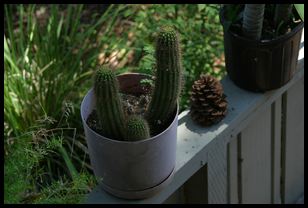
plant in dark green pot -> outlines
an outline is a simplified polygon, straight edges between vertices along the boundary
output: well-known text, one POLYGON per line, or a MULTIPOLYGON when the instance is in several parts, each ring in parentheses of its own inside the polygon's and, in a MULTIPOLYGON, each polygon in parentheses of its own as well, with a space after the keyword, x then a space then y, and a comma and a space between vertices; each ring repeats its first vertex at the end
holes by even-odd
POLYGON ((231 80, 237 85, 242 88, 253 91, 261 91, 261 92, 278 88, 287 83, 294 75, 296 68, 302 31, 304 26, 303 17, 303 9, 300 5, 286 4, 229 4, 222 6, 220 13, 220 19, 224 29, 224 43, 225 51, 226 69, 231 80))
POLYGON ((81 114, 90 156, 91 164, 102 188, 115 196, 130 199, 137 199, 149 197, 160 190, 169 183, 172 178, 175 165, 176 146, 178 117, 178 101, 181 88, 182 72, 178 34, 171 26, 165 26, 159 30, 156 47, 156 59, 157 63, 155 79, 154 80, 148 75, 136 73, 127 73, 116 76, 114 72, 104 65, 95 73, 94 86, 87 94, 81 103, 81 114), (143 111, 135 110, 141 102, 141 97, 148 95, 150 100, 142 107, 143 111), (136 105, 132 107, 126 100, 132 96, 139 99, 136 105), (142 85, 152 79, 154 86, 150 90, 142 85))

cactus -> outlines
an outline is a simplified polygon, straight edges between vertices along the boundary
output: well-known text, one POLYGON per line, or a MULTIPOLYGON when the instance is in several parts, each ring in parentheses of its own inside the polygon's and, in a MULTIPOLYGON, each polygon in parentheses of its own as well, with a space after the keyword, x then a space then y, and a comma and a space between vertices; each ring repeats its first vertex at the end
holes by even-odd
POLYGON ((147 121, 140 116, 133 115, 129 117, 127 121, 127 137, 126 137, 128 141, 134 141, 143 140, 149 138, 150 138, 150 132, 149 127, 147 121))
POLYGON ((177 107, 177 102, 180 94, 182 82, 182 76, 181 55, 179 43, 178 35, 174 29, 170 26, 163 26, 158 35, 156 46, 155 54, 156 58, 156 76, 155 85, 151 100, 146 114, 146 118, 150 125, 152 133, 158 133, 157 131, 162 127, 166 127, 171 117, 175 111, 177 107))
POLYGON ((158 36, 155 53, 156 57, 156 74, 155 85, 150 103, 145 116, 146 120, 137 116, 132 116, 126 123, 126 118, 122 104, 118 88, 118 81, 112 71, 104 67, 102 68, 96 73, 94 86, 94 92, 96 96, 96 100, 98 119, 105 136, 113 139, 135 141, 145 139, 150 137, 150 130, 151 130, 151 136, 156 134, 168 125, 177 108, 178 99, 181 92, 182 80, 182 76, 181 55, 178 36, 175 30, 169 26, 165 26, 161 28, 158 36), (149 130, 149 124, 152 129, 149 130))
POLYGON ((125 129, 125 115, 121 101, 118 86, 119 86, 118 81, 113 71, 112 71, 105 67, 101 67, 97 72, 95 76, 94 87, 94 91, 96 98, 96 102, 97 112, 99 123, 106 137, 118 140, 123 140, 126 134, 125 129))

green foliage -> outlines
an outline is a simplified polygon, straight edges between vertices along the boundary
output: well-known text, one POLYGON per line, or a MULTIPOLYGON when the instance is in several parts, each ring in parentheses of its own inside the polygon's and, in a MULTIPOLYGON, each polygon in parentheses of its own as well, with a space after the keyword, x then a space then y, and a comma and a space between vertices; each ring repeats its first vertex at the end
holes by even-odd
POLYGON ((112 5, 91 24, 84 24, 81 22, 84 5, 68 5, 64 14, 61 10, 58 5, 50 5, 43 14, 47 17, 40 19, 36 17, 38 12, 44 7, 39 8, 35 5, 20 5, 16 7, 19 20, 17 30, 14 27, 15 20, 14 5, 5 5, 5 18, 6 32, 4 38, 4 65, 5 69, 4 90, 4 118, 7 125, 5 132, 16 136, 21 132, 23 132, 44 114, 50 115, 54 118, 59 121, 62 114, 61 110, 65 102, 77 103, 83 96, 79 89, 81 85, 88 81, 95 67, 98 63, 98 57, 100 53, 100 49, 105 45, 106 52, 113 49, 115 44, 110 39, 113 35, 113 28, 116 23, 116 17, 125 6, 120 6, 112 5), (104 25, 104 30, 100 32, 102 25, 104 25), (109 42, 112 46, 106 45, 109 42), (98 37, 103 38, 98 41, 98 37))
POLYGON ((57 181, 64 175, 68 175, 67 180, 73 180, 72 175, 88 166, 87 150, 82 136, 83 132, 79 117, 75 112, 79 112, 79 104, 86 88, 90 84, 89 79, 92 73, 93 66, 97 65, 97 58, 100 48, 105 42, 99 42, 95 44, 99 29, 104 23, 107 29, 104 36, 108 36, 108 28, 114 27, 110 19, 120 7, 112 6, 92 24, 82 24, 81 20, 83 5, 67 5, 64 14, 59 5, 40 6, 32 5, 5 5, 4 66, 4 120, 4 135, 6 156, 5 161, 5 203, 27 203, 33 201, 32 197, 44 187, 48 187, 53 181, 57 181), (10 141, 18 141, 25 137, 23 141, 25 146, 12 145, 10 141), (40 12, 48 18, 37 18, 40 12), (79 87, 84 83, 85 89, 79 87))
POLYGON ((130 141, 136 141, 143 140, 149 138, 150 138, 150 130, 148 124, 146 120, 139 116, 138 116, 133 115, 129 117, 127 121, 127 140, 130 141))
POLYGON ((216 59, 220 59, 223 52, 222 35, 222 28, 219 23, 218 13, 219 5, 168 5, 164 4, 142 5, 109 5, 103 12, 90 12, 90 15, 84 15, 88 5, 5 5, 4 12, 5 31, 4 38, 4 145, 6 154, 4 168, 4 192, 5 203, 75 203, 82 202, 85 196, 97 183, 92 176, 83 129, 79 113, 81 100, 92 84, 91 76, 98 65, 107 65, 114 70, 116 74, 128 71, 133 71, 151 74, 155 73, 155 50, 153 46, 160 25, 174 25, 181 37, 183 65, 185 84, 180 102, 181 110, 188 109, 189 92, 194 79, 202 73, 209 73, 220 78, 225 72, 221 70, 214 70, 216 59), (88 16, 87 21, 83 16, 88 16))
POLYGON ((53 182, 51 185, 43 189, 33 202, 33 203, 38 204, 68 204, 83 203, 86 199, 86 194, 91 190, 88 184, 94 184, 95 182, 95 177, 88 174, 82 173, 81 173, 77 175, 76 176, 72 182, 68 182, 68 180, 61 180, 53 182))
POLYGON ((150 86, 154 87, 154 81, 151 79, 144 79, 140 80, 140 85, 145 87, 150 86))
POLYGON ((38 144, 32 145, 31 140, 31 136, 25 133, 25 135, 12 139, 13 143, 10 147, 10 155, 5 157, 5 170, 4 175, 5 183, 5 203, 25 203, 31 201, 31 196, 38 195, 35 188, 37 180, 42 180, 45 174, 44 168, 40 167, 41 162, 43 161, 51 154, 59 148, 63 148, 61 142, 58 138, 54 138, 43 144, 38 144))
MULTIPOLYGON (((74 188, 76 183, 89 184, 91 181, 84 179, 91 176, 88 173, 84 171, 82 178, 76 169, 77 162, 73 163, 64 145, 62 137, 51 136, 52 134, 56 135, 57 134, 56 130, 41 130, 31 132, 19 137, 13 138, 8 150, 8 156, 5 157, 4 185, 5 189, 5 203, 35 203, 37 200, 46 202, 51 199, 63 200, 58 203, 75 203, 81 200, 87 192, 83 192, 78 197, 73 199, 74 188), (62 188, 68 190, 68 195, 61 195, 59 190, 52 187, 62 181, 62 188), (74 201, 68 202, 64 201, 70 197, 74 201), (39 142, 45 134, 46 139, 42 142, 39 142), (47 134, 48 131, 54 131, 49 137, 47 134), (35 143, 31 142, 33 136, 36 142, 35 143), (56 170, 59 174, 57 178, 55 174, 56 170), (55 157, 58 155, 62 157, 55 157), (54 161, 56 158, 57 162, 54 161)), ((90 190, 89 186, 86 190, 90 190)), ((91 182, 93 185, 95 182, 91 182)))
POLYGON ((136 70, 140 73, 151 74, 151 75, 154 74, 155 68, 155 50, 153 45, 147 45, 145 46, 144 46, 143 50, 144 56, 143 54, 141 61, 140 59, 138 70, 136 70))
POLYGON ((151 128, 151 131, 157 133, 161 127, 165 127, 167 122, 169 122, 171 116, 173 116, 175 111, 177 107, 177 104, 181 89, 182 69, 181 58, 180 45, 178 36, 175 30, 170 26, 163 26, 160 30, 158 35, 157 40, 155 51, 157 68, 156 73, 155 85, 151 100, 146 115, 147 120, 150 124, 151 128))
POLYGON ((29 144, 27 141, 23 141, 14 144, 15 151, 11 152, 9 157, 5 157, 4 166, 4 204, 11 203, 21 203, 22 198, 25 191, 32 187, 32 185, 30 181, 31 177, 30 171, 37 158, 33 157, 28 157, 31 155, 27 154, 25 156, 25 149, 29 148, 29 144))
POLYGON ((126 134, 125 129, 125 116, 121 99, 119 92, 119 84, 117 79, 113 71, 105 67, 101 67, 97 72, 95 76, 94 89, 96 100, 97 111, 98 117, 100 124, 105 136, 116 140, 120 140, 124 139, 126 134))
POLYGON ((151 49, 160 26, 164 24, 167 25, 174 25, 176 29, 179 33, 181 38, 182 59, 183 69, 183 78, 185 82, 181 96, 180 103, 180 112, 189 108, 189 93, 195 77, 199 77, 203 73, 208 73, 220 79, 226 74, 225 69, 223 64, 216 64, 222 59, 223 49, 223 31, 219 21, 219 11, 220 5, 208 4, 204 6, 179 4, 154 4, 152 5, 134 5, 128 12, 127 21, 135 22, 133 30, 136 37, 133 42, 137 49, 134 50, 139 64, 132 70, 145 73, 153 74, 155 67, 155 61, 154 48, 151 49), (144 50, 136 50, 142 48, 144 50))
POLYGON ((304 4, 294 4, 295 7, 302 20, 304 21, 304 4))

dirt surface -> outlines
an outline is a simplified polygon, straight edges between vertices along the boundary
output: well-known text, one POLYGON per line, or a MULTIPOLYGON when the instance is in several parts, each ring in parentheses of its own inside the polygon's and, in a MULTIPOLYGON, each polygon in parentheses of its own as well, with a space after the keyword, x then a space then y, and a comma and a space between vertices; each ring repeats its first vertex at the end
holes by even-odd
MULTIPOLYGON (((136 95, 126 94, 121 94, 122 101, 124 109, 126 115, 132 115, 132 114, 144 116, 148 105, 150 100, 150 95, 146 94, 147 95, 134 96, 136 95)), ((99 124, 98 119, 97 112, 98 111, 94 110, 93 111, 89 116, 87 120, 87 123, 91 129, 100 134, 103 135, 103 133, 102 129, 99 124)))

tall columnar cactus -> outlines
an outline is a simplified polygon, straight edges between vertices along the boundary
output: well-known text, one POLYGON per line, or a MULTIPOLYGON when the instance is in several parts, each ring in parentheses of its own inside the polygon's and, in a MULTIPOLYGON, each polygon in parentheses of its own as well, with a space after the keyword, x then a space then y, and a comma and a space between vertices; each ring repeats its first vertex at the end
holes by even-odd
POLYGON ((182 74, 181 55, 178 35, 176 31, 170 26, 163 26, 158 35, 155 52, 156 60, 156 72, 155 87, 153 93, 152 98, 149 105, 146 117, 150 125, 151 129, 155 133, 157 128, 161 126, 164 127, 176 109, 177 107, 177 103, 181 90, 182 74))
POLYGON ((124 139, 126 134, 125 129, 126 131, 125 124, 125 115, 121 101, 118 86, 119 86, 118 81, 113 71, 105 67, 101 67, 97 72, 95 76, 94 87, 94 94, 95 92, 98 119, 105 136, 113 139, 120 140, 124 139))
POLYGON ((140 116, 133 115, 129 117, 127 121, 127 137, 126 137, 128 141, 134 141, 143 140, 149 138, 150 138, 150 130, 148 124, 148 122, 140 116))

